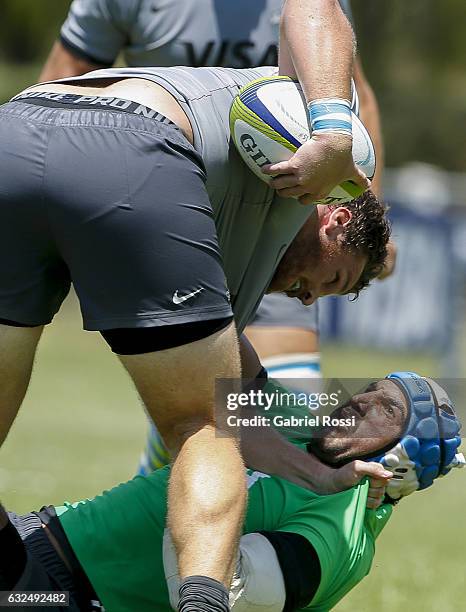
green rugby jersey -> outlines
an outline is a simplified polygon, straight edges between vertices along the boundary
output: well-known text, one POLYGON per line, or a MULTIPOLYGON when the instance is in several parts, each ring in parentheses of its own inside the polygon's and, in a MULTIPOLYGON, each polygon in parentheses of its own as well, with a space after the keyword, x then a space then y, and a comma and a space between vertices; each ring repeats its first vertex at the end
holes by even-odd
MULTIPOLYGON (((171 612, 164 575, 162 556, 162 540, 166 517, 166 500, 169 469, 165 468, 145 477, 139 476, 93 499, 56 508, 59 519, 77 556, 107 612, 171 612)), ((243 533, 249 533, 263 530, 294 532, 308 539, 318 554, 322 571, 321 583, 313 600, 305 609, 322 612, 330 609, 369 572, 373 558, 375 540, 390 516, 393 507, 385 505, 374 511, 365 509, 368 486, 367 481, 349 490, 330 496, 321 496, 279 478, 248 471, 249 498, 243 533)))

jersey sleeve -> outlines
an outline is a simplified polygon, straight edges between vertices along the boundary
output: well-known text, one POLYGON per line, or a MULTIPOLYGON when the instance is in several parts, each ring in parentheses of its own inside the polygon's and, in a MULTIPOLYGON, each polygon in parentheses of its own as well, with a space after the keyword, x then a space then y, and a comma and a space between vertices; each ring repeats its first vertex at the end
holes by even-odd
POLYGON ((372 510, 366 510, 365 524, 370 531, 374 540, 376 540, 386 525, 393 512, 393 505, 389 504, 382 504, 378 509, 372 510))
POLYGON ((114 62, 120 51, 126 44, 132 20, 138 4, 132 0, 73 0, 67 17, 61 29, 60 36, 62 44, 74 54, 95 64, 106 66, 111 66, 114 62))
POLYGON ((340 5, 343 11, 352 25, 354 26, 353 14, 351 9, 350 0, 339 0, 340 5))
POLYGON ((375 539, 390 515, 390 508, 383 511, 366 511, 366 503, 369 484, 367 479, 360 484, 346 491, 326 496, 317 496, 308 504, 301 502, 298 510, 284 518, 278 530, 298 534, 307 539, 317 554, 321 572, 318 588, 311 602, 301 609, 317 612, 331 609, 369 573, 375 552, 375 539))

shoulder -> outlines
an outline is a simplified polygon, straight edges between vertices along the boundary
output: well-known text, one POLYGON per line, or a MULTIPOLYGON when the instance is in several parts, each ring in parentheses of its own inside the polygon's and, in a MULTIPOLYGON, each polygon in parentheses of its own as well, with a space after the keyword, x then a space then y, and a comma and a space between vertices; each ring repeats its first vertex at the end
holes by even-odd
POLYGON ((339 0, 340 5, 342 9, 350 21, 352 24, 353 22, 353 17, 350 0, 339 0))
POLYGON ((104 22, 123 23, 129 23, 136 19, 138 12, 141 7, 141 0, 74 0, 71 4, 69 14, 76 19, 85 19, 90 17, 99 18, 104 22))

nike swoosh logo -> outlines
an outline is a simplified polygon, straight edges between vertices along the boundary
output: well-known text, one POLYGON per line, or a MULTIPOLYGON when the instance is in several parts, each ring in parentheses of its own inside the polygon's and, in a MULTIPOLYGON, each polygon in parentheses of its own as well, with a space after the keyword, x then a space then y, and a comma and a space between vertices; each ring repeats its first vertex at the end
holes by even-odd
POLYGON ((178 290, 175 291, 172 298, 173 303, 178 305, 193 297, 204 289, 205 288, 201 288, 197 290, 188 294, 182 296, 178 295, 178 290))

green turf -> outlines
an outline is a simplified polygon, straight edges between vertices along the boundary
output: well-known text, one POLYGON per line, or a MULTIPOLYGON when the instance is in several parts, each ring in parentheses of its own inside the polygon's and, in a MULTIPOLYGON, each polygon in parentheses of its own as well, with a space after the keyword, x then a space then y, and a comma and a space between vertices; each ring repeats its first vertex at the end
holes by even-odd
POLYGON ((435 357, 431 355, 394 352, 383 352, 346 346, 330 345, 324 345, 322 363, 324 376, 329 377, 363 378, 384 377, 391 371, 414 370, 425 376, 440 376, 435 357))
POLYGON ((8 100, 25 88, 37 82, 40 73, 41 67, 40 63, 32 64, 28 63, 24 64, 15 64, 13 68, 11 64, 3 62, 0 55, 0 103, 8 100))
MULTIPOLYGON (((75 304, 72 299, 43 335, 30 390, 10 436, 1 451, 0 470, 0 496, 8 507, 18 512, 28 511, 47 503, 59 503, 92 495, 130 476, 134 472, 143 443, 145 422, 141 406, 125 372, 97 334, 82 332, 75 304)), ((464 530, 462 511, 466 504, 466 470, 454 474, 427 491, 414 495, 395 508, 394 516, 380 539, 371 575, 336 608, 340 612, 368 611, 395 612, 413 611, 431 612, 461 610, 466 596, 465 573, 462 568, 464 530)), ((376 376, 385 374, 388 370, 405 368, 416 369, 426 374, 436 374, 435 360, 426 356, 385 354, 331 347, 324 349, 325 372, 329 376, 376 376)))
POLYGON ((462 609, 457 602, 464 602, 466 591, 466 583, 463 569, 464 561, 463 545, 464 529, 462 522, 462 509, 466 501, 466 495, 464 483, 465 474, 458 471, 429 490, 415 494, 404 500, 396 507, 392 518, 379 539, 372 570, 367 578, 336 607, 339 612, 362 611, 372 612, 376 610, 387 611, 452 612, 462 609))
POLYGON ((144 417, 142 408, 125 371, 97 333, 82 333, 80 319, 73 300, 45 331, 41 340, 31 383, 26 399, 12 431, 1 451, 0 474, 0 493, 7 504, 19 511, 28 510, 44 501, 60 502, 90 496, 134 473, 144 438, 144 417))

